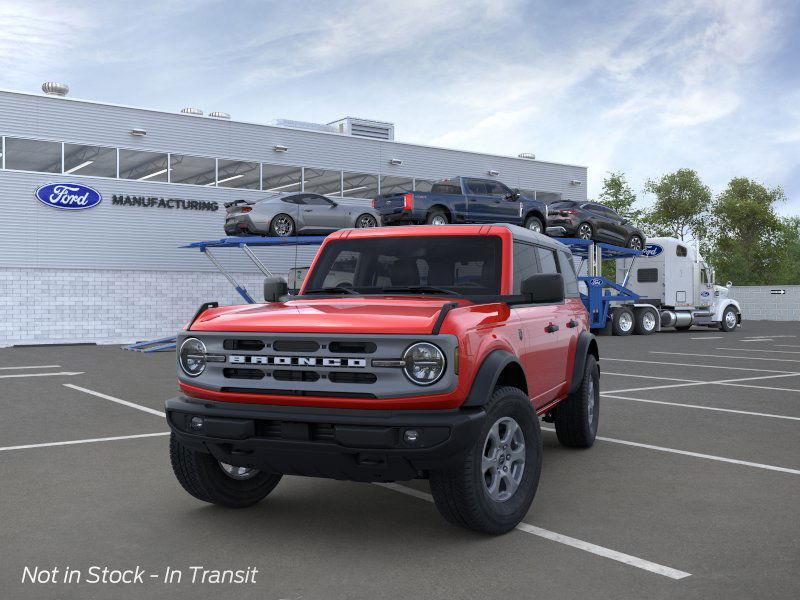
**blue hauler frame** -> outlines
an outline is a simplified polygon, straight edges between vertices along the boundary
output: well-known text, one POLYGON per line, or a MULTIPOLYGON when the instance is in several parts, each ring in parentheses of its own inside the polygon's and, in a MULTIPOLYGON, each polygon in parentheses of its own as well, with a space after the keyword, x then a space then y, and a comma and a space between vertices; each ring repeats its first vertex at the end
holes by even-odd
POLYGON ((631 268, 636 257, 642 255, 641 251, 600 242, 573 238, 556 238, 571 249, 573 255, 589 261, 588 275, 577 277, 586 284, 587 294, 581 293, 581 299, 589 314, 589 323, 590 329, 602 329, 607 325, 610 309, 613 302, 624 302, 635 303, 641 297, 626 287, 630 271, 630 267, 622 285, 603 276, 600 264, 605 259, 616 260, 628 258, 633 258, 631 268))

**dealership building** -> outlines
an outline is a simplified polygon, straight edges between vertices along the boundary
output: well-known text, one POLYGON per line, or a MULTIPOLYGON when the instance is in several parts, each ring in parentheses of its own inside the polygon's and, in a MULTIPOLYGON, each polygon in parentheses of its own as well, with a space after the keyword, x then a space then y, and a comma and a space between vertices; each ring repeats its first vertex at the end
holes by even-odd
MULTIPOLYGON (((257 199, 272 191, 303 191, 321 193, 345 203, 367 204, 380 193, 430 189, 431 181, 457 175, 492 178, 548 201, 556 199, 586 200, 586 167, 540 161, 530 155, 500 156, 397 142, 393 124, 349 117, 325 125, 281 120, 266 124, 237 121, 221 111, 205 115, 197 109, 166 112, 68 98, 66 86, 45 83, 43 95, 0 90, 0 312, 0 345, 91 342, 114 343, 168 336, 184 324, 202 302, 242 303, 231 284, 198 249, 181 248, 191 242, 223 238, 224 203, 239 199, 257 199), (85 186, 97 192, 97 197, 80 210, 62 210, 37 199, 36 191, 45 186, 85 186)), ((294 266, 308 266, 316 250, 314 245, 256 249, 261 261, 275 274, 285 274, 294 266)), ((221 249, 215 256, 257 298, 264 277, 239 249, 221 249)))

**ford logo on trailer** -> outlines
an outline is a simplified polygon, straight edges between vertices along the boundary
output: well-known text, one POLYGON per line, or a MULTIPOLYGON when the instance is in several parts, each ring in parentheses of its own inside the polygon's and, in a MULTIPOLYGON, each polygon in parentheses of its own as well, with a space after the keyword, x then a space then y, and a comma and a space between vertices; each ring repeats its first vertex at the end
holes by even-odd
POLYGON ((702 291, 700 295, 702 296, 700 297, 706 297, 710 296, 710 292, 708 291, 702 291))
POLYGON ((56 183, 44 185, 36 189, 35 194, 36 198, 45 205, 64 210, 78 210, 91 208, 99 204, 102 200, 102 195, 97 191, 90 187, 79 184, 56 183))
POLYGON ((602 279, 598 278, 592 278, 588 283, 592 286, 602 286, 603 282, 602 279))
POLYGON ((653 257, 657 256, 663 252, 663 247, 657 244, 647 244, 642 251, 642 256, 653 257))

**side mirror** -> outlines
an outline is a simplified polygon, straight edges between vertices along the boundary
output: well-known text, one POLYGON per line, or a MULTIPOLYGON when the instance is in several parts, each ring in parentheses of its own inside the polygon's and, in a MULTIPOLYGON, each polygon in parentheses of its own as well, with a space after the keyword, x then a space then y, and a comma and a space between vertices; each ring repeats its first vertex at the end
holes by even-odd
POLYGON ((733 285, 731 281, 729 281, 726 283, 726 287, 730 289, 732 286, 733 285))
POLYGON ((331 201, 330 209, 331 208, 336 208, 338 205, 339 204, 335 201, 331 201))
POLYGON ((558 303, 563 302, 565 298, 564 287, 564 280, 562 275, 549 273, 541 274, 535 274, 523 280, 521 287, 522 294, 532 303, 558 303))
POLYGON ((265 302, 278 302, 282 296, 288 295, 288 284, 282 277, 266 277, 264 283, 264 298, 265 302))

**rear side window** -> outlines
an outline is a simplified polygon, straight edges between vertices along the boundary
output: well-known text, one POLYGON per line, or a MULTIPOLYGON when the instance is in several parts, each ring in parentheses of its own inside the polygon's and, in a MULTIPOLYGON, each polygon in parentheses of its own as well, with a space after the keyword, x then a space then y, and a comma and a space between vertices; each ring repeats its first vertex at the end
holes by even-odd
POLYGON ((548 248, 536 247, 537 251, 541 270, 542 273, 559 273, 555 250, 547 249, 548 248))
MULTIPOLYGON (((430 189, 431 193, 458 195, 462 194, 460 183, 456 180, 442 180, 434 183, 430 189)), ((417 191, 425 191, 418 188, 417 186, 417 191)))
POLYGON ((290 196, 282 198, 281 197, 281 201, 285 203, 294 204, 303 204, 305 203, 302 196, 290 196))
POLYGON ((560 263, 560 268, 565 284, 565 297, 578 297, 579 295, 578 282, 571 256, 565 252, 558 252, 558 256, 560 263))
POLYGON ((526 278, 540 272, 537 257, 537 248, 532 245, 515 241, 514 244, 514 255, 513 259, 514 271, 513 294, 521 294, 521 284, 526 278))
POLYGON ((685 246, 679 245, 676 248, 676 255, 679 257, 686 257, 688 254, 687 248, 685 246))
POLYGON ((637 282, 642 283, 653 283, 658 281, 658 268, 646 268, 644 269, 638 269, 637 274, 637 282))

